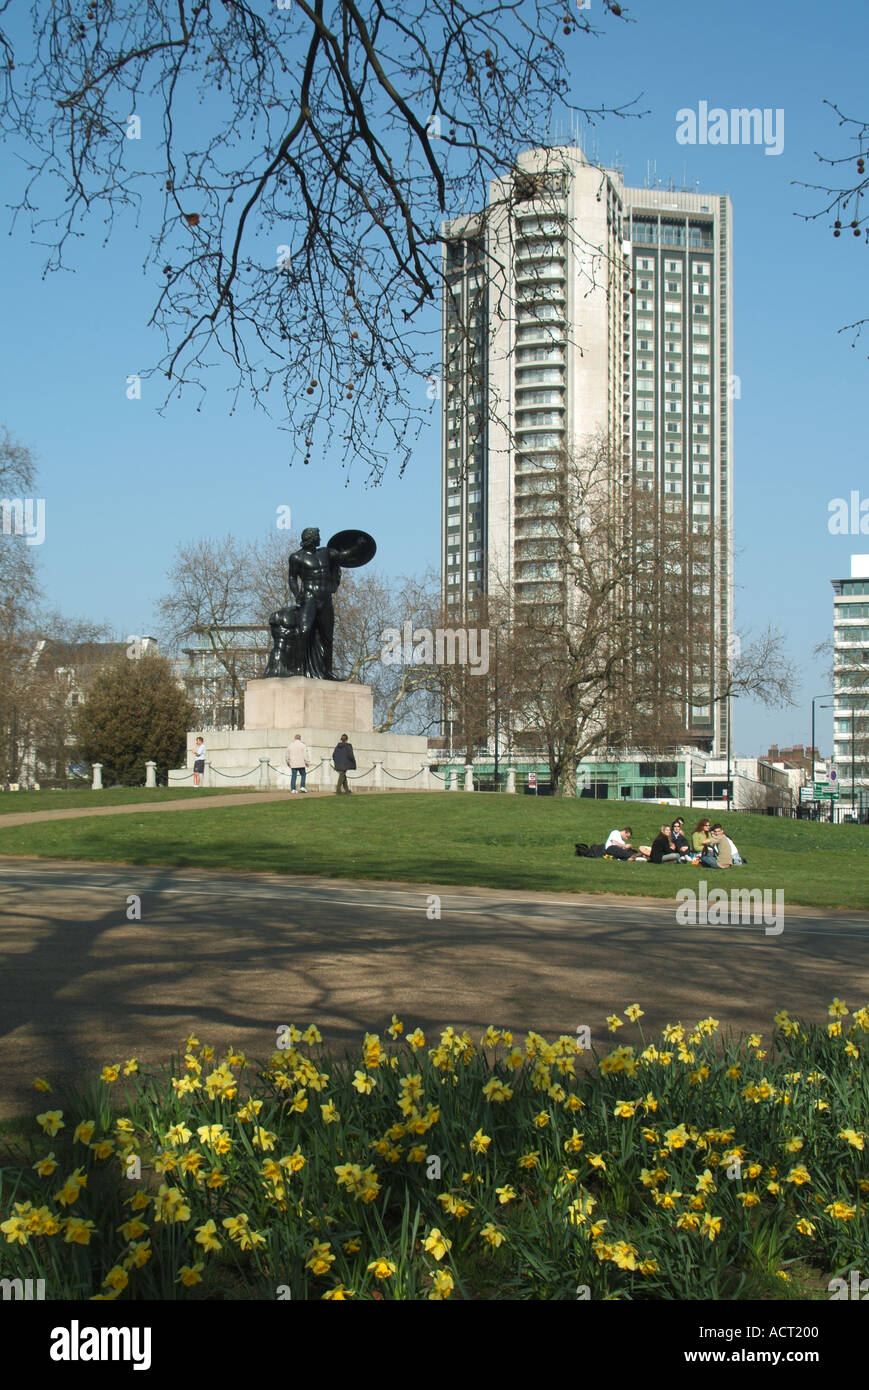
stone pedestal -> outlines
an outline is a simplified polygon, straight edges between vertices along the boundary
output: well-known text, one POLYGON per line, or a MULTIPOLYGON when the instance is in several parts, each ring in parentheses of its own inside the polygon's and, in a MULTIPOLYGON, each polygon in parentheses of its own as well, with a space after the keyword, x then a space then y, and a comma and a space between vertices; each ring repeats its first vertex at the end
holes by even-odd
POLYGON ((338 729, 349 734, 352 743, 354 733, 371 733, 373 729, 373 700, 371 688, 362 684, 328 681, 305 677, 286 677, 248 681, 245 694, 245 731, 323 729, 338 729))
MULTIPOLYGON (((327 681, 304 677, 253 679, 246 684, 244 730, 206 729, 208 756, 203 785, 236 788, 243 786, 279 787, 288 789, 287 747, 297 733, 308 746, 311 760, 306 790, 334 792, 338 777, 332 766, 332 753, 342 734, 347 733, 355 752, 357 769, 349 774, 350 785, 381 790, 430 790, 427 738, 373 731, 373 703, 371 687, 361 684, 327 681)), ((189 769, 175 769, 169 772, 169 785, 187 783, 189 769)), ((195 739, 200 729, 188 733, 188 768, 195 756, 195 739)))

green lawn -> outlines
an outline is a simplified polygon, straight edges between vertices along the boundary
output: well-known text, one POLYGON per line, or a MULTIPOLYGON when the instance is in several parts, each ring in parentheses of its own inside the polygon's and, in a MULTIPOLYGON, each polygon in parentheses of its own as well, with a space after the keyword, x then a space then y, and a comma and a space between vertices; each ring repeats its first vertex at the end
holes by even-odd
POLYGON ((0 791, 0 816, 63 809, 75 809, 129 804, 150 803, 216 796, 258 790, 251 787, 195 788, 191 786, 182 788, 115 787, 94 791, 89 787, 77 787, 71 790, 8 792, 0 791))
MULTIPOLYGON (((649 843, 664 815, 664 808, 487 794, 411 794, 341 798, 314 795, 267 803, 160 815, 87 818, 13 827, 0 834, 0 854, 331 876, 568 892, 616 892, 665 898, 718 872, 679 865, 653 865, 575 858, 574 841, 600 842, 614 825, 632 824, 635 843, 649 843)), ((869 909, 869 827, 821 824, 766 817, 733 815, 723 819, 748 864, 719 877, 722 885, 783 890, 785 904, 869 909)), ((683 811, 690 829, 702 812, 683 811)))

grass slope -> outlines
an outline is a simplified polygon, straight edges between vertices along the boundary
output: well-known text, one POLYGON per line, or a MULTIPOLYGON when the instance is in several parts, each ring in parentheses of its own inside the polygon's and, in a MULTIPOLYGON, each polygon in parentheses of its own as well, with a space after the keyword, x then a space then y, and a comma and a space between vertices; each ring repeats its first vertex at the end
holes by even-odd
MULTIPOLYGON (((664 815, 663 808, 487 795, 409 793, 399 796, 343 798, 318 796, 184 814, 87 818, 0 829, 0 854, 330 876, 582 893, 603 892, 672 898, 681 886, 696 886, 701 877, 726 887, 782 889, 785 904, 869 909, 869 827, 835 826, 756 816, 729 816, 726 826, 749 863, 725 874, 684 865, 647 865, 575 858, 574 841, 600 842, 615 824, 632 824, 635 843, 649 843, 664 815)), ((686 809, 683 814, 690 829, 702 813, 686 809)))

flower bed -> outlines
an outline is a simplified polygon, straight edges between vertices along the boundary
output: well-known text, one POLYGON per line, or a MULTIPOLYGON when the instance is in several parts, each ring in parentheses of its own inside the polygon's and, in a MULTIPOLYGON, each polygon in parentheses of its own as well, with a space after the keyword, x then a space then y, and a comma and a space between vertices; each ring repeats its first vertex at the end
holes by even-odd
POLYGON ((777 1014, 772 1039, 721 1037, 717 1019, 667 1026, 657 1041, 644 1038, 638 1004, 607 1020, 611 1033, 628 1028, 630 1039, 599 1058, 581 1050, 582 1038, 527 1035, 520 1046, 507 1031, 489 1028, 478 1042, 448 1026, 435 1044, 394 1018, 384 1037, 366 1033, 358 1058, 336 1061, 325 1052, 317 1027, 279 1029, 278 1048, 263 1066, 232 1050, 220 1059, 194 1036, 166 1073, 147 1072, 133 1059, 104 1067, 99 1080, 62 1109, 46 1109, 0 1171, 0 1277, 44 1280, 48 1299, 322 1298, 327 1299, 728 1299, 819 1295, 829 1276, 866 1262, 869 1087, 863 1054, 869 1031, 869 1006, 853 1013, 834 999, 826 1031, 777 1014))

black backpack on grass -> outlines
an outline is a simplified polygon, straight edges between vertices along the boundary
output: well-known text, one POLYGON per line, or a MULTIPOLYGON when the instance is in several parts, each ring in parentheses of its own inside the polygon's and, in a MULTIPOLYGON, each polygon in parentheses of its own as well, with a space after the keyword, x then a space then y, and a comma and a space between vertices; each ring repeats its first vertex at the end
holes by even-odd
POLYGON ((579 843, 575 845, 575 853, 578 857, 601 858, 605 855, 605 844, 588 845, 584 843, 579 843))

